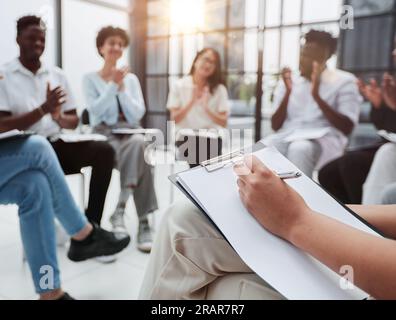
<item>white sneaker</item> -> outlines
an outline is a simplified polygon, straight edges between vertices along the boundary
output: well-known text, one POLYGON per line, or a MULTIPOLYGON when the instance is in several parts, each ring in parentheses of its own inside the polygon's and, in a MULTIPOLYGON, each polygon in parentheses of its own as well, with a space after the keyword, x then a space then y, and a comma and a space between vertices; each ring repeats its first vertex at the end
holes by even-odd
POLYGON ((137 238, 137 249, 144 253, 150 253, 152 248, 153 243, 153 239, 151 229, 148 222, 144 221, 139 223, 139 228, 137 238))
POLYGON ((114 233, 115 232, 126 233, 127 230, 126 227, 124 219, 124 212, 122 211, 116 211, 110 218, 110 222, 112 225, 114 233))
POLYGON ((104 264, 109 264, 113 263, 117 261, 117 257, 116 255, 113 255, 109 256, 104 256, 93 258, 98 262, 104 264))

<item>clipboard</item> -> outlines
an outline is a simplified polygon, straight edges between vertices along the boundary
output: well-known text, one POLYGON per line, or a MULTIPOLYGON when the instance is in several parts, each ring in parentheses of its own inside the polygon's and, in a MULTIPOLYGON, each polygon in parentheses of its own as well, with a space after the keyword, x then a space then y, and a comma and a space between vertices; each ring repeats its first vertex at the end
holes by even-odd
POLYGON ((22 139, 27 138, 35 134, 33 131, 29 131, 11 130, 13 131, 9 131, 2 134, 0 134, 0 143, 12 141, 22 139), (3 137, 2 139, 2 135, 5 135, 4 139, 3 137))
MULTIPOLYGON (((186 189, 180 182, 180 175, 189 171, 201 170, 205 167, 207 174, 213 174, 220 170, 232 165, 239 158, 252 153, 266 149, 265 145, 259 143, 254 146, 245 150, 231 153, 211 160, 203 163, 199 167, 176 174, 169 177, 170 181, 178 187, 178 188, 208 219, 233 248, 241 257, 246 262, 247 262, 240 254, 237 249, 233 246, 231 241, 227 238, 226 234, 222 231, 208 214, 205 208, 198 203, 190 193, 190 190, 186 189)), ((351 216, 346 218, 356 220, 366 227, 373 233, 380 237, 384 237, 384 235, 354 212, 332 196, 319 185, 311 179, 309 179, 310 183, 314 183, 316 189, 327 196, 333 202, 344 209, 346 215, 348 212, 351 216)), ((273 287, 287 298, 293 299, 296 297, 286 295, 273 283, 266 278, 259 274, 258 275, 260 276, 273 287)), ((366 299, 369 295, 360 294, 357 299, 366 299)), ((329 269, 329 274, 333 273, 334 278, 341 277, 329 269)), ((335 288, 330 288, 333 294, 336 289, 333 283, 330 284, 335 288)), ((247 263, 254 271, 258 274, 257 270, 247 263)), ((300 250, 294 247, 296 251, 298 251, 303 254, 300 250)), ((258 225, 257 221, 254 222, 258 225)), ((321 270, 316 273, 322 272, 321 270)), ((355 290, 359 291, 361 290, 357 289, 355 290)), ((301 299, 298 296, 297 299, 301 299)), ((316 261, 314 258, 311 259, 316 261)))

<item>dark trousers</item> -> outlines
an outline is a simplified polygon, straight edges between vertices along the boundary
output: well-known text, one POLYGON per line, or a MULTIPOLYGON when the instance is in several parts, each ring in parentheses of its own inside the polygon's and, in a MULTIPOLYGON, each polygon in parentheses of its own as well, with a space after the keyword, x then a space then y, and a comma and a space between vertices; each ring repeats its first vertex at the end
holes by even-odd
POLYGON ((59 140, 52 144, 65 174, 67 175, 80 173, 82 168, 87 167, 92 167, 92 172, 90 186, 88 206, 86 210, 86 215, 89 221, 100 225, 104 207, 106 196, 110 182, 115 159, 115 153, 112 147, 106 142, 94 142, 66 143, 59 140))
POLYGON ((380 147, 380 146, 370 148, 346 153, 344 156, 332 162, 323 168, 319 173, 319 182, 325 189, 340 201, 345 204, 362 204, 363 187, 368 175, 376 153, 380 147))
POLYGON ((218 139, 204 137, 200 136, 185 136, 181 141, 177 141, 176 144, 180 151, 180 160, 183 160, 189 163, 190 168, 194 168, 198 166, 203 162, 217 157, 222 154, 222 138, 216 138, 218 139))

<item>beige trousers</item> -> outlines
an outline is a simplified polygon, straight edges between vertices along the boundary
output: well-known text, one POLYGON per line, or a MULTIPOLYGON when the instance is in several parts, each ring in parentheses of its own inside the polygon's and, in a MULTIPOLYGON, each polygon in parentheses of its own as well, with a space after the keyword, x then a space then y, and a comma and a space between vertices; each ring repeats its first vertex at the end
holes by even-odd
POLYGON ((139 298, 147 300, 175 300, 184 299, 207 300, 246 300, 283 299, 283 297, 272 289, 245 264, 228 243, 206 217, 198 211, 193 204, 187 201, 182 201, 170 208, 166 214, 156 237, 149 264, 142 286, 139 298))

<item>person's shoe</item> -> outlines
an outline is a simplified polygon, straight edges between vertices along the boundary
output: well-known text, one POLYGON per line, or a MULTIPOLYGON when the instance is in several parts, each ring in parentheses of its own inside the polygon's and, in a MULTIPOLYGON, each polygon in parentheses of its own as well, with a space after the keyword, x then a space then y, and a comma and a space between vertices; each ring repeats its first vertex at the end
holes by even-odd
POLYGON ((117 261, 117 257, 116 255, 113 255, 109 256, 101 256, 94 258, 97 262, 104 264, 109 264, 113 263, 117 261))
POLYGON ((76 300, 67 293, 65 292, 62 297, 58 298, 57 301, 69 301, 76 300))
POLYGON ((92 232, 85 240, 81 241, 71 240, 70 247, 68 253, 68 258, 75 262, 79 262, 83 261, 97 257, 106 256, 110 256, 116 254, 120 252, 127 247, 130 242, 130 238, 129 235, 122 233, 117 233, 109 232, 103 229, 96 225, 92 225, 95 227, 92 232))
POLYGON ((148 221, 141 221, 139 224, 139 228, 137 238, 137 248, 142 252, 146 253, 150 253, 152 248, 153 242, 153 240, 150 226, 149 225, 148 221))
POLYGON ((115 210, 117 211, 110 217, 110 222, 113 228, 113 231, 116 232, 123 232, 125 233, 127 229, 126 228, 125 222, 124 219, 124 212, 119 210, 115 210))

